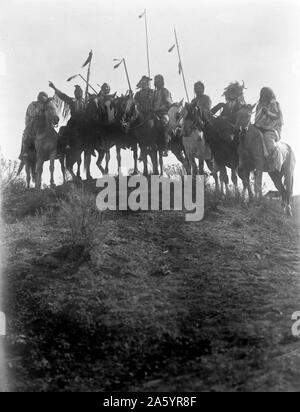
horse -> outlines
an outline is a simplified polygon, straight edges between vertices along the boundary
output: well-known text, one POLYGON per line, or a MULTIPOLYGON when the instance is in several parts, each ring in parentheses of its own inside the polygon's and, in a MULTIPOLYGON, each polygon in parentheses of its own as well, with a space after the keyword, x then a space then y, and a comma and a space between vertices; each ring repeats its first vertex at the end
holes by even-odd
POLYGON ((203 125, 203 129, 206 140, 211 150, 213 158, 220 173, 220 180, 223 188, 224 183, 227 191, 229 190, 229 180, 226 168, 227 167, 231 169, 231 180, 237 191, 238 187, 238 170, 239 160, 238 151, 239 137, 236 130, 236 126, 221 116, 217 117, 209 116, 209 118, 204 120, 203 125))
POLYGON ((238 112, 236 126, 240 133, 239 146, 240 173, 245 187, 248 189, 249 196, 252 200, 253 196, 249 180, 250 172, 255 171, 255 197, 262 197, 262 180, 263 172, 267 172, 271 178, 282 199, 285 213, 292 217, 292 211, 290 202, 293 192, 294 173, 296 161, 295 155, 291 147, 287 144, 283 142, 279 142, 275 144, 275 149, 279 157, 279 163, 271 168, 267 163, 264 151, 263 137, 261 132, 255 125, 251 124, 251 117, 253 106, 247 105, 238 112))
POLYGON ((190 104, 186 104, 181 115, 182 119, 181 137, 186 157, 185 168, 188 174, 198 175, 199 174, 204 175, 204 161, 206 162, 207 166, 212 174, 215 181, 216 190, 219 188, 219 183, 216 164, 213 159, 211 150, 206 141, 203 129, 203 124, 198 111, 197 108, 193 108, 190 104), (199 164, 197 165, 195 159, 198 159, 199 164))
MULTIPOLYGON (((164 137, 165 129, 157 115, 157 114, 151 111, 147 114, 141 115, 138 111, 133 99, 128 103, 124 115, 124 120, 127 125, 127 130, 132 133, 133 132, 139 144, 141 151, 140 159, 143 161, 144 167, 143 174, 147 176, 148 174, 148 156, 150 156, 152 163, 153 173, 157 175, 163 175, 163 163, 164 137)), ((168 126, 169 148, 179 161, 184 165, 186 161, 184 153, 184 148, 179 133, 181 119, 180 115, 182 108, 182 100, 181 102, 172 104, 168 111, 169 122, 168 126)))
POLYGON ((183 167, 185 172, 188 173, 189 167, 189 163, 186 154, 184 145, 182 139, 182 134, 183 118, 185 113, 185 109, 183 105, 183 99, 178 103, 173 103, 168 112, 169 122, 169 128, 168 133, 170 137, 169 146, 170 150, 176 157, 183 167))
MULTIPOLYGON (((21 162, 18 169, 17 176, 21 173, 25 165, 26 180, 28 190, 30 187, 31 179, 35 184, 36 176, 36 152, 34 147, 29 147, 28 152, 28 156, 25 160, 21 160, 21 162)), ((66 175, 65 160, 65 156, 66 152, 65 145, 59 138, 58 141, 56 160, 59 160, 61 166, 61 170, 63 179, 63 183, 66 183, 66 175)), ((47 161, 51 159, 50 158, 45 160, 47 161)))
POLYGON ((43 169, 43 165, 45 161, 50 160, 50 184, 52 188, 54 185, 54 167, 55 159, 57 155, 58 134, 54 128, 54 126, 57 126, 59 122, 59 118, 57 114, 57 110, 56 106, 52 100, 49 100, 46 105, 45 112, 45 116, 39 119, 37 127, 37 132, 35 136, 34 144, 36 153, 36 178, 35 187, 40 190, 41 186, 41 181, 43 169))
MULTIPOLYGON (((98 159, 96 163, 102 174, 108 174, 108 165, 110 158, 110 149, 116 145, 116 150, 118 166, 119 171, 121 168, 121 150, 129 148, 133 151, 134 163, 134 174, 138 174, 138 168, 137 164, 138 160, 138 150, 137 141, 133 133, 130 134, 129 125, 126 119, 129 114, 131 117, 132 98, 131 93, 128 93, 124 96, 115 98, 113 102, 110 103, 109 110, 106 114, 102 112, 97 104, 97 100, 91 101, 87 110, 89 122, 92 126, 93 132, 89 133, 88 146, 93 149, 97 150, 98 154, 98 159), (102 161, 106 155, 106 168, 102 168, 102 161), (112 118, 112 111, 114 115, 112 118)), ((85 167, 89 175, 91 156, 85 156, 85 167)))
POLYGON ((28 156, 24 159, 22 159, 17 173, 20 174, 25 165, 26 174, 27 188, 30 188, 31 176, 37 189, 41 189, 41 180, 44 162, 50 160, 50 175, 51 173, 50 182, 52 188, 54 185, 54 164, 57 154, 58 134, 54 128, 58 124, 59 120, 56 106, 52 99, 49 99, 45 106, 44 115, 35 120, 32 129, 32 143, 28 149, 28 156))

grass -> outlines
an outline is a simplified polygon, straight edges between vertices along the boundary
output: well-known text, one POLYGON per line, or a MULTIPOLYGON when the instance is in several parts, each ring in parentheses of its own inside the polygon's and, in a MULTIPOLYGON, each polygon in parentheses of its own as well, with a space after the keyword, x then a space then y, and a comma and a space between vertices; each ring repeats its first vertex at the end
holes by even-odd
POLYGON ((268 373, 274 354, 280 353, 280 343, 288 334, 288 322, 284 320, 294 311, 297 277, 288 250, 298 236, 292 221, 284 216, 276 202, 264 200, 245 206, 239 194, 220 195, 206 185, 206 220, 191 225, 184 222, 184 212, 99 213, 95 206, 95 193, 86 186, 77 187, 69 184, 54 191, 30 192, 19 191, 9 195, 4 206, 5 225, 2 240, 7 251, 6 266, 6 295, 5 308, 9 321, 7 345, 13 388, 18 391, 139 390, 146 388, 154 390, 238 390, 256 387, 255 378, 257 372, 268 373), (284 314, 284 319, 278 316, 274 308, 284 314))

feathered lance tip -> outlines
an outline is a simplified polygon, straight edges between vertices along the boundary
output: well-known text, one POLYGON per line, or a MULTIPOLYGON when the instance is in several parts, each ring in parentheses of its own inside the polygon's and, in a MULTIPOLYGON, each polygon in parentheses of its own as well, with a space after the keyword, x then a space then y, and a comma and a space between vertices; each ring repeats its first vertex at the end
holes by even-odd
POLYGON ((114 59, 114 61, 118 61, 118 62, 115 66, 114 64, 114 69, 116 69, 123 63, 123 59, 119 60, 121 59, 114 59))
POLYGON ((74 75, 68 78, 67 81, 68 82, 69 82, 77 77, 78 77, 77 73, 76 75, 74 75))
POLYGON ((91 50, 87 59, 83 65, 82 68, 83 68, 91 62, 92 58, 93 55, 92 50, 91 50))

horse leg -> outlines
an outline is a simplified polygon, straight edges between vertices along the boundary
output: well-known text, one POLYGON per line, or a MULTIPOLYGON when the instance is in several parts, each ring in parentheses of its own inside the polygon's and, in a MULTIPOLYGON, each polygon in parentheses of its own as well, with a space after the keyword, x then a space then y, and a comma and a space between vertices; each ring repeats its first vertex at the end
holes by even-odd
POLYGON ((203 160, 200 158, 198 158, 199 164, 198 168, 199 172, 199 175, 205 175, 204 170, 204 160, 203 160))
POLYGON ((185 167, 187 175, 192 175, 192 163, 191 159, 187 158, 186 162, 185 163, 185 167))
POLYGON ((84 167, 86 171, 86 176, 87 180, 92 180, 92 177, 90 172, 91 156, 90 152, 85 152, 84 155, 84 167))
POLYGON ((236 170, 233 167, 231 170, 231 180, 233 184, 235 187, 236 189, 238 185, 238 178, 236 170))
POLYGON ((290 216, 292 216, 292 210, 290 202, 291 202, 291 198, 293 194, 293 189, 294 181, 293 170, 288 169, 284 174, 285 178, 286 194, 286 213, 290 216))
POLYGON ((116 152, 118 167, 118 174, 122 174, 121 169, 121 148, 118 146, 116 146, 116 152))
POLYGON ((79 159, 78 157, 77 164, 77 178, 81 180, 81 170, 80 172, 82 162, 81 155, 79 159))
POLYGON ((60 157, 59 159, 61 166, 61 170, 63 178, 63 182, 65 185, 66 181, 66 170, 65 165, 64 156, 60 157))
POLYGON ((56 158, 55 154, 53 154, 50 159, 50 168, 49 166, 50 174, 50 186, 51 188, 55 187, 54 176, 55 160, 55 156, 56 158))
POLYGON ((100 171, 101 171, 102 175, 106 174, 105 173, 105 169, 102 166, 102 162, 106 154, 107 153, 103 150, 100 150, 99 148, 98 153, 98 158, 96 164, 100 171))
POLYGON ((215 162, 212 160, 206 160, 207 167, 208 167, 212 175, 215 182, 215 187, 216 191, 219 191, 219 180, 217 170, 215 166, 215 162))
POLYGON ((235 168, 231 168, 231 180, 234 186, 234 190, 236 195, 239 193, 238 183, 238 179, 237 170, 235 168))
POLYGON ((25 162, 25 169, 26 175, 27 189, 31 188, 30 187, 31 177, 31 164, 30 166, 29 162, 25 162))
POLYGON ((149 176, 148 163, 148 158, 147 149, 144 154, 142 150, 142 152, 141 156, 142 155, 144 170, 143 172, 144 176, 149 176))
POLYGON ((66 167, 69 172, 70 173, 73 180, 76 181, 77 178, 73 170, 73 165, 74 167, 75 162, 79 163, 79 158, 81 161, 81 152, 78 157, 78 153, 80 153, 76 151, 76 152, 69 150, 66 155, 66 167))
POLYGON ((105 159, 106 157, 106 161, 105 174, 108 174, 109 172, 109 162, 111 157, 109 148, 106 152, 105 159))
POLYGON ((289 201, 288 199, 289 195, 288 195, 287 191, 282 182, 282 173, 281 173, 277 171, 273 171, 275 172, 270 172, 269 174, 276 188, 279 192, 281 196, 284 209, 288 214, 291 213, 291 208, 288 208, 289 201))
POLYGON ((162 152, 160 149, 158 153, 159 158, 159 162, 160 170, 161 171, 160 176, 163 176, 164 171, 163 160, 162 152))
POLYGON ((263 172, 258 170, 256 170, 254 175, 255 177, 255 196, 257 199, 261 199, 262 197, 262 180, 263 172))
POLYGON ((220 173, 221 189, 221 193, 224 194, 224 186, 225 184, 226 193, 230 192, 229 191, 229 180, 227 172, 225 165, 221 165, 223 166, 220 166, 220 173))
POLYGON ((195 176, 197 175, 198 170, 196 162, 194 157, 192 157, 191 161, 192 175, 195 176))
POLYGON ((188 173, 189 164, 187 159, 184 155, 182 150, 178 150, 178 151, 173 149, 172 151, 174 155, 175 155, 178 160, 182 165, 184 169, 183 173, 186 174, 188 173))
POLYGON ((138 174, 138 147, 136 143, 133 147, 133 151, 134 165, 134 170, 133 174, 136 175, 138 174))
POLYGON ((150 155, 152 163, 153 169, 153 174, 155 175, 159 175, 158 166, 157 151, 153 149, 151 149, 150 155))
POLYGON ((44 161, 38 156, 37 155, 36 172, 36 177, 35 188, 39 190, 40 188, 41 190, 41 182, 43 170, 43 165, 44 161))

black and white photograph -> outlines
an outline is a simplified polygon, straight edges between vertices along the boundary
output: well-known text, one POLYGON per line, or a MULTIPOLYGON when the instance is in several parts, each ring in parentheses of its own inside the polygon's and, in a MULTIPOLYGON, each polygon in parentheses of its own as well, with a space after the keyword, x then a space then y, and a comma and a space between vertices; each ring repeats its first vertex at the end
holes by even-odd
POLYGON ((300 392, 300 116, 300 2, 296 0, 0 0, 0 392, 95 392, 97 406, 139 410, 148 407, 199 408, 201 392, 300 392))

